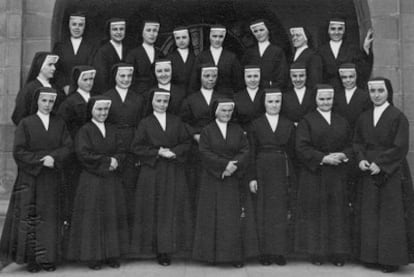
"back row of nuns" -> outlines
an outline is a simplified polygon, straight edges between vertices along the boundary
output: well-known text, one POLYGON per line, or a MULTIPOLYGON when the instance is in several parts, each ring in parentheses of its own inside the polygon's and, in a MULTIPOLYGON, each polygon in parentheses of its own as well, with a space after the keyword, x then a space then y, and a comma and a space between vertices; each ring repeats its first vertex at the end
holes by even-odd
MULTIPOLYGON (((198 75, 194 73, 200 64, 212 63, 218 67, 221 73, 217 85, 217 89, 230 96, 243 88, 242 66, 253 64, 260 65, 262 74, 261 87, 267 87, 271 86, 283 88, 289 87, 288 72, 290 63, 297 62, 305 64, 308 72, 308 86, 313 87, 318 83, 328 83, 337 88, 341 87, 340 79, 337 71, 340 64, 350 62, 355 64, 359 77, 358 85, 364 88, 371 73, 373 58, 371 47, 373 39, 373 31, 369 30, 363 43, 362 49, 353 42, 346 38, 345 19, 335 18, 329 22, 328 32, 330 40, 316 49, 312 49, 312 39, 310 34, 304 26, 295 26, 289 29, 293 51, 293 57, 286 57, 283 50, 270 41, 270 33, 265 20, 255 20, 250 25, 250 29, 257 41, 256 45, 247 49, 240 59, 231 51, 222 47, 227 34, 226 26, 216 25, 211 26, 209 37, 210 46, 204 50, 196 57, 192 51, 190 31, 185 27, 176 27, 172 33, 176 41, 176 49, 167 55, 168 59, 172 60, 174 74, 172 84, 181 86, 188 94, 199 89, 198 75)), ((158 20, 150 20, 143 22, 141 30, 142 44, 136 47, 132 48, 124 43, 127 27, 127 21, 121 18, 112 18, 108 20, 105 28, 107 37, 99 44, 83 37, 86 26, 86 16, 80 12, 69 16, 70 37, 56 44, 53 50, 60 58, 57 67, 55 82, 58 88, 63 89, 68 94, 71 72, 75 65, 93 65, 97 71, 93 94, 101 94, 110 88, 109 78, 111 68, 115 63, 126 62, 134 66, 133 89, 141 94, 147 92, 156 82, 153 69, 154 61, 164 57, 159 49, 155 47, 161 25, 158 20)))

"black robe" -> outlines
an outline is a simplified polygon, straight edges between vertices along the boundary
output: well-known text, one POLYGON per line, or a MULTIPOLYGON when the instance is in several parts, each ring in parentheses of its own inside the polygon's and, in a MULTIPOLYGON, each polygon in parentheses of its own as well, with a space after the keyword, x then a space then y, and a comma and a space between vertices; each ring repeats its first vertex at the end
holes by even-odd
MULTIPOLYGON (((35 79, 28 82, 23 87, 18 93, 16 97, 15 103, 15 107, 13 111, 11 119, 15 125, 18 125, 21 120, 26 116, 30 115, 31 108, 33 103, 33 99, 36 89, 43 87, 42 83, 39 80, 35 79)), ((66 96, 63 91, 58 89, 57 92, 58 94, 53 107, 53 112, 57 111, 60 105, 64 100, 66 96)), ((55 88, 54 86, 51 87, 55 88)))
POLYGON ((358 212, 360 216, 357 223, 360 228, 360 234, 359 259, 364 262, 388 265, 403 265, 414 261, 414 199, 410 173, 406 160, 409 147, 409 122, 403 113, 391 105, 383 112, 375 128, 373 124, 373 109, 364 112, 358 120, 356 124, 353 144, 358 164, 362 159, 377 164, 381 170, 378 175, 373 176, 366 172, 362 178, 360 184, 358 212))
POLYGON ((202 130, 199 147, 202 161, 202 170, 199 182, 200 187, 198 200, 193 252, 193 259, 210 262, 242 262, 245 258, 257 256, 259 251, 253 208, 248 190, 248 181, 246 177, 246 170, 249 163, 249 147, 246 134, 239 125, 228 123, 226 140, 222 135, 215 120, 202 130), (230 160, 237 160, 237 171, 231 176, 222 179, 222 174, 230 160))
MULTIPOLYGON (((242 69, 240 64, 235 54, 225 49, 223 49, 217 64, 218 70, 217 82, 215 88, 218 92, 224 95, 232 98, 234 93, 243 88, 243 80, 242 69)), ((201 86, 200 81, 200 76, 198 76, 200 73, 199 69, 200 65, 205 64, 215 64, 210 49, 208 49, 200 53, 196 58, 193 68, 190 83, 190 88, 193 92, 199 90, 201 86)))
POLYGON ((280 115, 277 127, 275 132, 273 132, 267 118, 264 114, 253 121, 249 130, 249 138, 252 151, 251 162, 249 168, 249 180, 256 180, 258 183, 258 191, 254 196, 257 227, 261 254, 270 255, 285 255, 289 252, 291 237, 289 234, 289 192, 290 182, 294 173, 290 158, 294 156, 295 146, 295 127, 292 122, 280 115))
POLYGON ((166 118, 166 130, 164 131, 154 115, 149 115, 140 122, 131 146, 131 151, 140 157, 141 169, 137 184, 137 190, 135 196, 136 203, 130 255, 134 257, 164 253, 188 257, 191 249, 193 234, 192 213, 185 173, 186 158, 190 145, 190 137, 182 121, 177 117, 167 113, 166 118), (177 155, 175 159, 167 159, 157 155, 160 147, 168 148, 177 155))
POLYGON ((59 88, 63 88, 65 86, 70 85, 71 81, 71 76, 73 67, 80 65, 92 65, 94 55, 96 50, 96 46, 91 42, 83 38, 79 46, 77 53, 75 55, 73 48, 72 43, 69 37, 62 41, 63 42, 58 42, 54 45, 53 52, 59 56, 58 62, 56 66, 56 71, 55 76, 56 84, 59 88))
POLYGON ((296 252, 319 257, 325 259, 335 255, 345 258, 351 253, 350 236, 350 225, 347 188, 347 162, 336 166, 321 164, 323 157, 329 153, 340 152, 345 153, 349 160, 352 159, 351 135, 348 123, 344 118, 334 113, 331 114, 331 122, 330 126, 317 110, 306 115, 303 120, 299 123, 296 134, 296 147, 297 155, 301 163, 301 170, 299 178, 296 225, 295 248, 296 252))
POLYGON ((176 85, 184 89, 187 94, 191 75, 196 57, 192 51, 189 51, 188 56, 186 62, 184 62, 181 56, 177 50, 169 54, 167 58, 171 60, 172 64, 172 81, 171 79, 172 84, 176 85))
POLYGON ((288 72, 288 68, 286 59, 284 51, 279 47, 273 44, 269 45, 264 52, 262 58, 260 55, 257 43, 255 46, 247 49, 242 59, 242 65, 259 65, 261 70, 261 87, 264 88, 269 87, 271 81, 273 87, 277 87, 281 89, 285 88, 287 82, 288 72))
POLYGON ((291 60, 291 64, 294 63, 300 63, 305 65, 307 74, 306 85, 310 88, 315 88, 316 84, 318 84, 322 83, 323 75, 322 61, 320 57, 315 50, 311 49, 312 48, 307 48, 301 53, 295 61, 291 60))
POLYGON ((240 124, 244 130, 247 130, 247 126, 255 119, 264 113, 263 95, 263 91, 259 89, 256 94, 254 100, 252 101, 246 89, 243 90, 234 95, 235 106, 237 107, 236 119, 238 124, 240 124))
POLYGON ((368 55, 362 50, 357 46, 350 43, 346 41, 343 41, 338 54, 337 58, 335 58, 331 49, 329 42, 321 46, 318 50, 318 52, 322 60, 323 78, 323 82, 331 84, 336 90, 342 87, 342 83, 339 74, 338 70, 341 64, 348 63, 353 63, 356 65, 357 75, 358 76, 357 83, 358 87, 365 88, 370 77, 372 69, 373 61, 373 56, 372 52, 368 55))
POLYGON ((85 124, 78 132, 75 142, 75 150, 82 167, 78 188, 75 199, 67 258, 76 261, 101 261, 126 255, 129 247, 129 238, 125 200, 119 171, 123 164, 124 156, 122 146, 122 142, 115 126, 105 123, 106 134, 104 138, 97 126, 91 121, 85 124), (112 156, 118 161, 119 167, 114 171, 109 170, 112 156))
POLYGON ((311 89, 307 88, 304 95, 301 105, 297 96, 295 90, 289 90, 283 94, 282 99, 282 106, 281 113, 297 125, 308 112, 314 111, 316 107, 315 96, 315 91, 311 89))
POLYGON ((128 220, 131 230, 132 226, 132 222, 134 207, 136 184, 139 173, 138 158, 129 150, 134 136, 135 131, 144 114, 144 101, 142 96, 131 90, 128 90, 124 103, 116 89, 112 89, 103 94, 109 97, 112 101, 108 117, 107 122, 115 125, 118 133, 122 139, 123 148, 126 156, 121 171, 121 176, 124 188, 124 192, 126 199, 126 204, 128 215, 128 220))
POLYGON ((61 260, 61 233, 63 222, 60 213, 61 209, 60 202, 64 162, 72 150, 72 141, 63 120, 58 117, 50 116, 49 127, 47 131, 37 115, 31 115, 20 122, 16 129, 13 152, 14 157, 18 167, 18 173, 9 204, 0 244, 0 257, 3 262, 15 262, 19 264, 28 262, 45 263, 55 263, 61 260), (48 154, 54 158, 54 168, 44 167, 40 159, 48 154))
POLYGON ((111 75, 111 70, 112 66, 118 63, 126 61, 126 57, 129 50, 125 43, 122 43, 122 59, 120 59, 115 49, 112 44, 108 41, 98 48, 94 57, 93 62, 93 66, 97 71, 95 76, 93 90, 94 94, 102 94, 111 88, 115 83, 115 81, 111 75))
MULTIPOLYGON (((131 88, 139 94, 142 94, 146 92, 153 86, 156 84, 156 80, 154 72, 154 64, 150 60, 145 50, 142 45, 140 45, 129 52, 125 60, 127 63, 132 64, 134 68, 134 72, 133 83, 131 88)), ((154 61, 162 57, 162 53, 155 47, 154 56, 154 61)))

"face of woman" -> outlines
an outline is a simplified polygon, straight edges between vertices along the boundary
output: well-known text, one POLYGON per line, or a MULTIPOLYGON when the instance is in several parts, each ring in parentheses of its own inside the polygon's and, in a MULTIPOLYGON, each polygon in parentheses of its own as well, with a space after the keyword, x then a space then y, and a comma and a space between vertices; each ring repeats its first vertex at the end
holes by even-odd
POLYGON ((155 67, 155 75, 159 83, 163 85, 169 84, 171 80, 172 75, 172 71, 171 64, 157 64, 155 67))
POLYGON ((52 111, 54 103, 55 103, 55 96, 49 95, 44 95, 40 94, 40 95, 37 102, 38 107, 38 111, 43 114, 48 115, 52 111))
POLYGON ((55 64, 53 63, 47 63, 43 65, 40 70, 39 75, 42 75, 45 79, 49 79, 53 78, 54 74, 54 73, 56 70, 55 64))
POLYGON ((91 74, 86 74, 79 78, 77 83, 78 87, 84 91, 89 92, 91 91, 94 83, 94 76, 91 74))
POLYGON ((122 42, 125 37, 125 25, 121 24, 113 24, 115 25, 110 25, 110 34, 111 40, 112 40, 119 43, 122 42))
POLYGON ((296 32, 298 33, 293 33, 291 36, 293 46, 296 48, 302 47, 302 46, 306 45, 307 41, 302 33, 300 33, 296 32))
POLYGON ((213 70, 206 70, 201 73, 201 84, 202 88, 207 89, 213 89, 216 83, 217 79, 217 71, 213 70))
POLYGON ((130 86, 132 82, 132 77, 133 75, 131 71, 124 71, 120 70, 122 71, 118 71, 115 78, 116 84, 119 87, 123 89, 128 89, 130 86))
POLYGON ((104 123, 108 116, 109 110, 109 105, 101 106, 97 105, 99 106, 94 107, 92 111, 92 118, 96 120, 97 122, 104 123))
POLYGON ((182 49, 187 49, 189 46, 190 42, 190 38, 188 33, 180 33, 176 35, 174 35, 175 43, 177 47, 177 48, 182 49))
POLYGON ((320 110, 324 112, 328 112, 331 111, 333 104, 333 92, 317 92, 316 101, 317 106, 320 110))
POLYGON ((296 89, 300 89, 304 87, 306 83, 306 71, 291 71, 290 73, 290 77, 293 85, 296 89))
POLYGON ((265 109, 267 114, 272 115, 276 115, 280 113, 282 102, 282 95, 280 94, 276 95, 270 95, 265 97, 265 109))
POLYGON ((221 122, 226 123, 230 121, 233 111, 233 105, 222 105, 217 109, 216 114, 216 118, 221 122))
POLYGON ((85 29, 85 21, 79 18, 74 18, 69 20, 69 28, 71 36, 71 37, 75 38, 79 38, 82 37, 83 34, 85 29))
POLYGON ((167 111, 169 100, 170 97, 167 95, 154 95, 152 102, 152 106, 154 111, 160 113, 164 113, 167 111))
POLYGON ((353 89, 356 85, 356 72, 346 71, 348 72, 344 72, 340 73, 340 77, 344 88, 347 89, 353 89))
POLYGON ((210 30, 210 35, 209 37, 210 41, 210 45, 214 48, 218 48, 222 47, 222 45, 224 41, 225 37, 225 33, 221 31, 212 30, 211 32, 210 30))
POLYGON ((158 27, 150 25, 145 25, 143 31, 142 30, 142 35, 144 43, 151 45, 152 45, 156 42, 158 35, 158 27))
POLYGON ((260 25, 252 28, 252 32, 258 42, 263 42, 269 39, 269 32, 265 25, 260 25))
POLYGON ((370 85, 369 92, 370 98, 374 105, 376 106, 380 106, 384 104, 387 100, 388 96, 388 92, 384 87, 383 85, 379 84, 372 84, 374 85, 370 85))
POLYGON ((331 23, 329 26, 328 33, 331 40, 337 42, 342 40, 345 32, 345 25, 341 24, 337 24, 331 23))
POLYGON ((258 87, 260 83, 260 73, 258 72, 245 72, 244 77, 246 86, 250 89, 254 89, 258 88, 258 87))

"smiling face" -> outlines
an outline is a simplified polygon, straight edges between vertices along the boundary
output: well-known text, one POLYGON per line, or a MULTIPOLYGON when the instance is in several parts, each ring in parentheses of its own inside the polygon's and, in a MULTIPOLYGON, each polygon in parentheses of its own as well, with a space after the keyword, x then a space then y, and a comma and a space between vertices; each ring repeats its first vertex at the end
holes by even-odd
POLYGON ((110 24, 110 36, 112 41, 120 43, 121 42, 122 42, 125 37, 126 27, 125 29, 125 24, 110 24))
POLYGON ((52 110, 55 102, 56 96, 57 95, 43 94, 41 93, 39 96, 37 103, 38 107, 38 111, 43 114, 48 115, 52 110))
POLYGON ((356 79, 357 79, 356 75, 356 71, 343 71, 345 72, 340 72, 340 76, 342 83, 342 84, 345 89, 352 89, 356 87, 356 79))
POLYGON ((244 76, 246 86, 250 89, 256 89, 259 87, 260 81, 260 71, 258 70, 256 71, 245 71, 244 76))
POLYGON ((70 18, 69 23, 69 28, 71 37, 75 38, 79 38, 82 37, 83 34, 85 29, 85 20, 81 18, 77 17, 73 17, 75 18, 70 18))
POLYGON ((176 34, 174 34, 174 38, 177 48, 182 49, 187 49, 189 46, 190 42, 190 38, 188 32, 179 32, 176 34))
POLYGON ((265 98, 265 109, 267 114, 272 115, 276 115, 280 113, 282 102, 282 94, 277 94, 273 95, 266 95, 265 98))
POLYGON ((293 46, 296 48, 302 47, 302 46, 306 45, 307 42, 306 37, 305 37, 303 32, 293 31, 291 34, 291 38, 293 46))
POLYGON ((222 45, 224 41, 225 37, 225 33, 224 31, 214 30, 210 30, 210 36, 209 34, 210 43, 211 47, 215 48, 219 48, 223 46, 222 45))
POLYGON ((381 106, 387 101, 388 97, 388 92, 384 84, 369 84, 369 92, 370 98, 372 102, 375 106, 381 106))
POLYGON ((292 84, 293 84, 294 88, 299 89, 303 88, 305 86, 306 82, 307 75, 306 74, 306 70, 294 70, 296 71, 291 70, 290 72, 290 76, 292 84))
POLYGON ((217 120, 223 123, 226 123, 230 121, 234 109, 233 105, 229 104, 227 105, 219 105, 216 112, 216 116, 217 120))
POLYGON ((269 32, 267 28, 264 24, 259 24, 261 25, 251 27, 251 30, 253 34, 258 42, 263 42, 268 40, 269 38, 269 32))
POLYGON ((333 97, 334 93, 330 91, 318 91, 316 97, 316 102, 317 106, 320 110, 324 112, 328 112, 331 111, 333 104, 333 97))
POLYGON ((329 36, 332 41, 338 42, 342 40, 345 33, 345 24, 331 23, 329 25, 328 32, 329 36))
POLYGON ((203 70, 201 74, 201 84, 202 88, 207 89, 213 89, 215 86, 217 79, 217 71, 215 70, 203 70))
POLYGON ((97 122, 104 123, 108 116, 110 106, 107 104, 95 104, 95 105, 92 110, 92 118, 96 120, 97 122))
POLYGON ((116 85, 119 87, 123 89, 127 89, 131 86, 133 74, 133 72, 132 70, 128 70, 118 69, 115 79, 116 85))
POLYGON ((151 24, 145 24, 143 29, 142 34, 143 42, 150 45, 156 44, 155 43, 157 39, 159 30, 159 26, 151 24))
POLYGON ((165 113, 167 110, 169 102, 169 95, 155 94, 152 100, 152 106, 154 111, 160 113, 165 113))
POLYGON ((170 63, 161 63, 155 65, 155 75, 159 84, 164 85, 166 85, 170 83, 172 75, 172 68, 170 63))

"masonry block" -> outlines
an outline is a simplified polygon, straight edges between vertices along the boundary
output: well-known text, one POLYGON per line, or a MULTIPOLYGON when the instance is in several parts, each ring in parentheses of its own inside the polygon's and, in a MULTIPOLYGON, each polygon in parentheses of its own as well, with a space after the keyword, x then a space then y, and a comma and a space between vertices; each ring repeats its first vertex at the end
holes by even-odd
POLYGON ((23 53, 22 66, 26 66, 30 67, 33 58, 36 52, 41 51, 50 51, 50 40, 48 39, 25 39, 23 43, 23 49, 24 49, 23 53))
POLYGON ((6 12, 7 8, 7 0, 0 0, 0 12, 6 12))
POLYGON ((23 1, 26 1, 24 0, 7 0, 7 11, 14 13, 22 14, 23 12, 23 1))
POLYGON ((26 12, 29 13, 53 13, 54 6, 55 4, 55 0, 26 0, 25 3, 26 12))
POLYGON ((20 66, 21 64, 21 41, 18 39, 8 39, 6 45, 6 54, 7 52, 6 59, 6 65, 9 66, 20 66))
POLYGON ((21 38, 22 36, 22 15, 20 14, 8 14, 7 17, 7 37, 8 39, 15 38, 21 38))
POLYGON ((5 79, 6 85, 5 84, 6 89, 6 93, 9 95, 16 96, 20 88, 20 68, 18 67, 7 67, 4 73, 6 80, 5 79))
POLYGON ((404 67, 414 66, 414 41, 406 41, 401 43, 401 47, 402 59, 401 61, 402 67, 406 68, 404 67))
POLYGON ((23 23, 24 25, 23 32, 24 38, 31 39, 50 39, 51 21, 51 16, 47 14, 26 14, 23 19, 23 23))
MULTIPOLYGON (((414 122, 414 88, 411 89, 406 91, 404 91, 404 96, 403 111, 409 120, 413 120, 414 122)), ((413 138, 414 140, 414 137, 412 137, 413 138)), ((414 129, 414 126, 413 127, 414 129)))
POLYGON ((406 41, 414 41, 414 14, 401 14, 401 29, 402 34, 401 39, 403 42, 406 41))
POLYGON ((381 17, 373 18, 372 21, 373 27, 375 31, 375 38, 393 39, 398 40, 399 38, 399 17, 393 16, 390 16, 386 17, 381 17))
POLYGON ((400 0, 401 9, 401 13, 404 14, 414 14, 414 1, 410 0, 400 0))
POLYGON ((5 38, 7 35, 7 26, 6 13, 1 13, 0 11, 0 38, 5 38))
POLYGON ((374 43, 374 53, 375 56, 374 61, 376 65, 383 66, 397 67, 401 64, 399 64, 400 55, 399 51, 400 45, 398 40, 391 39, 387 39, 379 38, 381 39, 376 39, 374 43))
POLYGON ((368 0, 368 2, 370 9, 371 17, 386 15, 393 15, 399 13, 399 2, 401 1, 395 0, 379 0, 381 1, 375 0, 368 0))

